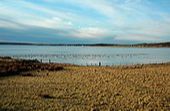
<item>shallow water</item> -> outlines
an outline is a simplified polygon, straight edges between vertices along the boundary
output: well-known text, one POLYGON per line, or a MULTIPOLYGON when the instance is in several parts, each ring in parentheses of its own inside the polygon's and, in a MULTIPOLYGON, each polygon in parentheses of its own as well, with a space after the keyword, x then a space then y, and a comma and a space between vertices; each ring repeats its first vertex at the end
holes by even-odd
POLYGON ((140 64, 157 63, 170 62, 170 48, 125 48, 105 47, 86 47, 76 46, 78 47, 70 46, 24 46, 18 45, 20 46, 14 45, 0 45, 0 56, 10 56, 15 58, 30 59, 35 59, 42 60, 42 62, 49 62, 49 59, 51 62, 62 63, 68 63, 82 65, 98 65, 100 61, 102 65, 117 65, 136 64, 140 64))

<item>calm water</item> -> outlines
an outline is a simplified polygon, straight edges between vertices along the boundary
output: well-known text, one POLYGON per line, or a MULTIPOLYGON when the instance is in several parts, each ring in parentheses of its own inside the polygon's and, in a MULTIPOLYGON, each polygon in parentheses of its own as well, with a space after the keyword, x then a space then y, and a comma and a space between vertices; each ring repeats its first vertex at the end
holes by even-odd
POLYGON ((43 62, 48 62, 50 58, 51 62, 63 63, 68 63, 82 65, 96 65, 100 62, 104 65, 115 65, 136 64, 140 64, 155 63, 170 62, 170 48, 123 48, 103 47, 76 47, 70 46, 72 47, 66 46, 28 46, 4 45, 0 45, 0 56, 10 56, 15 58, 30 59, 36 59, 41 60, 41 58, 43 62))

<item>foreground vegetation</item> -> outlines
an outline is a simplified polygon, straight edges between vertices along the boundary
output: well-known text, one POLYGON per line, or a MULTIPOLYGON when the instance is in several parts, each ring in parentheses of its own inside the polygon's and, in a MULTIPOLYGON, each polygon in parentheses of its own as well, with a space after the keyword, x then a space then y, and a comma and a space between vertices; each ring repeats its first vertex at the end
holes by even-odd
MULTIPOLYGON (((35 63, 40 65, 33 70, 29 70, 25 67, 25 70, 21 70, 17 71, 15 75, 9 74, 14 72, 2 73, 2 69, 6 68, 10 64, 12 64, 8 58, 8 63, 0 62, 1 66, 0 65, 1 71, 0 75, 3 74, 0 78, 0 110, 14 110, 18 111, 22 110, 26 111, 35 110, 56 110, 60 111, 65 110, 76 111, 98 111, 137 110, 170 110, 170 64, 140 65, 132 66, 110 67, 97 67, 91 66, 87 67, 83 66, 61 65, 60 63, 60 70, 50 70, 54 68, 46 68, 51 66, 48 64, 35 63), (7 65, 5 67, 2 63, 7 65)), ((15 62, 12 67, 19 68, 14 66, 19 62, 15 62)), ((53 64, 52 67, 59 67, 53 64)), ((24 66, 28 67, 28 64, 24 66)))

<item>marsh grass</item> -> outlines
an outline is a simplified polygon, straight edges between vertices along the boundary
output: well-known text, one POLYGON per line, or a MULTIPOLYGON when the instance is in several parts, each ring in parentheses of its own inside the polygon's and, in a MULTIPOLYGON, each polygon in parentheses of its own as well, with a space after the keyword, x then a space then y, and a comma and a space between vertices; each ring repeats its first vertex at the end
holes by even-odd
POLYGON ((60 111, 64 110, 77 111, 116 111, 120 110, 125 111, 137 110, 141 111, 146 110, 161 110, 166 111, 170 110, 170 64, 157 64, 153 65, 134 66, 118 67, 100 67, 68 66, 63 66, 64 70, 55 71, 43 70, 24 72, 28 74, 27 76, 23 76, 19 75, 8 77, 4 77, 0 79, 0 108, 6 110, 22 110, 26 111, 35 110, 55 110, 60 111), (31 72, 31 77, 29 74, 31 72))
MULTIPOLYGON (((56 71, 64 70, 64 69, 63 65, 59 64, 45 64, 41 63, 36 60, 19 60, 13 59, 9 57, 0 57, 0 77, 7 76, 12 76, 20 74, 26 72, 33 71, 37 70, 37 71, 41 70, 56 71)), ((25 73, 27 74, 23 74, 23 76, 34 76, 30 73, 25 73)))

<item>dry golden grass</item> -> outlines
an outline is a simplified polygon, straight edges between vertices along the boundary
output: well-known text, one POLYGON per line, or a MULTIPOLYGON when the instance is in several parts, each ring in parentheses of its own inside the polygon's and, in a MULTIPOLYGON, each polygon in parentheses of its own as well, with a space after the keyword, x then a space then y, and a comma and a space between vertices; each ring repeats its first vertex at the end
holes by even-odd
POLYGON ((162 65, 146 65, 139 67, 133 67, 135 66, 121 68, 121 67, 114 68, 112 67, 89 67, 69 66, 65 66, 64 70, 54 72, 44 71, 39 72, 35 71, 29 72, 30 73, 38 76, 22 76, 20 75, 8 77, 4 77, 0 78, 0 110, 15 110, 17 111, 22 110, 26 111, 39 110, 49 111, 56 110, 60 111, 64 110, 77 111, 99 111, 136 110, 142 111, 145 110, 170 110, 170 64, 166 64, 162 65))

